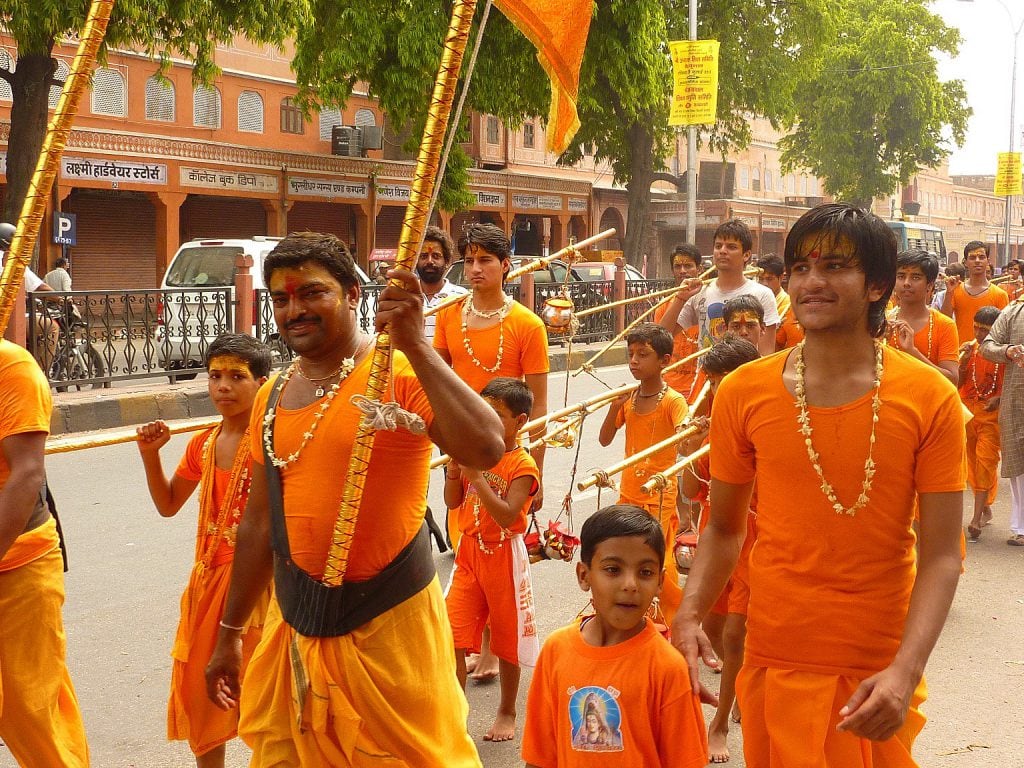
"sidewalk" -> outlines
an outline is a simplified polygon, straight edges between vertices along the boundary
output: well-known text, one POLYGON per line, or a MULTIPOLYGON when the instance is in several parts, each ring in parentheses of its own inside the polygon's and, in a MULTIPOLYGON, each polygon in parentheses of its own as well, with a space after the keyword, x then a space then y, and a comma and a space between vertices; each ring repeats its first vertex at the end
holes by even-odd
MULTIPOLYGON (((54 406, 51 418, 51 435, 60 435, 136 425, 157 419, 170 420, 212 416, 217 414, 208 396, 206 374, 200 374, 194 381, 171 384, 165 379, 148 379, 137 382, 125 382, 106 389, 54 393, 54 406)), ((571 361, 567 360, 567 345, 552 344, 550 349, 551 371, 556 372, 565 370, 578 368, 587 358, 602 348, 603 344, 573 345, 571 361)), ((596 362, 596 366, 601 367, 626 364, 625 342, 619 342, 596 362)))

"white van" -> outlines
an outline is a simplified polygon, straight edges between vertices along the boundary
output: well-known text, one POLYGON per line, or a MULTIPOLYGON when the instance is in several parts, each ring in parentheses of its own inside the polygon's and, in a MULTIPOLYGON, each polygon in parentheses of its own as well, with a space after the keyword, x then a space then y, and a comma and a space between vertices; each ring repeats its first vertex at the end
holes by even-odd
MULTIPOLYGON (((222 333, 233 330, 235 257, 243 252, 253 258, 253 266, 250 270, 254 291, 254 313, 257 317, 256 326, 249 331, 271 345, 277 359, 290 359, 290 352, 278 334, 268 302, 261 306, 257 299, 264 287, 263 278, 264 257, 281 241, 279 237, 255 236, 248 239, 206 239, 189 241, 180 247, 170 262, 161 284, 162 299, 157 338, 159 358, 164 368, 175 370, 203 367, 203 358, 210 342, 222 333)), ((371 330, 376 306, 376 291, 372 286, 369 292, 364 289, 371 282, 357 263, 356 270, 363 292, 357 316, 365 330, 371 330)), ((195 374, 186 374, 175 378, 191 378, 195 374)))

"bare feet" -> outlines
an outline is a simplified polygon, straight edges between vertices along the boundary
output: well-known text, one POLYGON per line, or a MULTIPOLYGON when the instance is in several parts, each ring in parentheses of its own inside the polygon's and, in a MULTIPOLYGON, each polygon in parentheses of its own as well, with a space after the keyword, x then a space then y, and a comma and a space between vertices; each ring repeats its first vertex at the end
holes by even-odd
POLYGON ((988 526, 992 524, 992 520, 993 516, 992 510, 990 506, 986 505, 983 510, 982 517, 982 526, 988 526))
POLYGON ((466 657, 466 666, 467 672, 472 672, 476 669, 479 659, 479 654, 468 654, 466 657))
MULTIPOLYGON (((481 653, 476 658, 476 660, 472 667, 472 671, 469 678, 479 683, 489 682, 497 678, 499 670, 499 660, 491 653, 489 648, 485 646, 481 653)), ((470 669, 468 661, 466 669, 470 669)))
POLYGON ((732 722, 739 724, 741 721, 741 714, 739 705, 737 699, 733 704, 731 712, 731 718, 732 722))
POLYGON ((499 711, 491 728, 483 737, 485 741, 497 742, 506 741, 513 739, 515 732, 515 714, 504 714, 499 711))
POLYGON ((727 744, 728 728, 727 724, 724 730, 717 728, 714 721, 709 729, 708 738, 708 747, 709 763, 714 764, 727 763, 730 759, 730 753, 727 744))

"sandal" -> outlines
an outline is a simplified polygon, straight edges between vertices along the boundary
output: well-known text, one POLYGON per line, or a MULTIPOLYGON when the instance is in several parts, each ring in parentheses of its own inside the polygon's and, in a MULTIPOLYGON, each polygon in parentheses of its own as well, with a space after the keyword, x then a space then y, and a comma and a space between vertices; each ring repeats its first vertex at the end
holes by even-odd
POLYGON ((981 528, 973 525, 967 525, 968 538, 971 543, 978 543, 982 530, 981 528))
POLYGON ((1007 544, 1011 546, 1015 546, 1024 547, 1024 534, 1016 534, 1007 540, 1007 544))

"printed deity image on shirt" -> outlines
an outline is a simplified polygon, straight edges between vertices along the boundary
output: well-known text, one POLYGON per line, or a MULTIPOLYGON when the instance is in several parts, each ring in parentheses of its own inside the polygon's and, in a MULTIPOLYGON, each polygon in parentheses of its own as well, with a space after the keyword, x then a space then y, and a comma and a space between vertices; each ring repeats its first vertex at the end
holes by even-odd
POLYGON ((570 691, 569 707, 572 732, 572 745, 574 750, 599 752, 623 750, 622 737, 620 727, 622 716, 616 699, 618 691, 592 686, 570 691))

